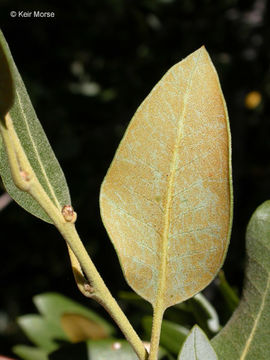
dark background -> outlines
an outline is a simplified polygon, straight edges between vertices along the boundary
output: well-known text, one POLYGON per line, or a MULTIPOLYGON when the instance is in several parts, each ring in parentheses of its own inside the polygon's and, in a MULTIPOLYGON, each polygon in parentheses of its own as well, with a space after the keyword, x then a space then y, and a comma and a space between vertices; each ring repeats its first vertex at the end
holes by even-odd
MULTIPOLYGON (((65 173, 70 189, 74 208, 78 213, 77 228, 90 254, 112 292, 116 297, 119 290, 128 289, 121 272, 116 255, 100 220, 98 200, 100 185, 126 127, 137 107, 164 73, 174 64, 204 44, 209 52, 218 72, 229 111, 232 133, 234 194, 235 200, 232 238, 224 269, 229 282, 241 291, 243 277, 245 229, 251 214, 260 203, 269 198, 270 186, 269 178, 270 172, 270 118, 269 113, 270 81, 269 18, 266 0, 199 0, 158 0, 113 0, 93 1, 79 0, 59 5, 45 1, 2 1, 0 7, 0 24, 29 93, 34 107, 65 173), (50 19, 10 17, 10 10, 55 11, 55 17, 50 19), (261 93, 263 102, 257 107, 249 110, 245 105, 245 96, 253 89, 261 93)), ((15 323, 16 316, 35 311, 31 300, 33 295, 47 291, 58 291, 91 306, 104 314, 96 304, 83 298, 76 288, 70 266, 65 244, 54 228, 28 214, 13 202, 0 215, 0 353, 10 354, 10 347, 20 341, 25 341, 15 323)), ((215 288, 208 295, 215 300, 215 288)))

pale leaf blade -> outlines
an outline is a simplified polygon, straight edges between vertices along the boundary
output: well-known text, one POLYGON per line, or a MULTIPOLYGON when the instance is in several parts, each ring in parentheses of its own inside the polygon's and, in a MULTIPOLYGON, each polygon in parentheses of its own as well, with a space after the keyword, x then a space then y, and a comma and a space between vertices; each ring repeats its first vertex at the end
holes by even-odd
POLYGON ((20 327, 27 336, 35 345, 44 349, 49 352, 54 350, 58 348, 57 340, 62 340, 64 341, 69 339, 59 324, 55 324, 51 321, 42 317, 42 316, 35 314, 27 314, 29 315, 20 316, 17 320, 20 327))
POLYGON ((255 359, 266 360, 270 359, 270 346, 269 348, 270 328, 270 201, 268 200, 258 207, 252 216, 247 228, 246 243, 246 248, 247 260, 243 293, 241 300, 238 307, 229 321, 217 336, 212 341, 220 360, 230 359, 231 360, 251 360, 255 359))
POLYGON ((202 293, 197 293, 193 298, 188 301, 189 308, 193 314, 196 320, 196 322, 200 327, 201 329, 207 333, 210 331, 210 333, 217 333, 220 329, 219 317, 214 307, 202 293))
POLYGON ((199 327, 195 325, 186 339, 180 352, 177 360, 219 360, 210 342, 207 337, 199 327))
MULTIPOLYGON (((65 205, 71 203, 68 187, 62 170, 54 154, 42 127, 33 108, 23 82, 17 69, 5 39, 0 30, 0 45, 1 53, 5 54, 8 64, 13 82, 14 92, 14 101, 9 111, 16 133, 31 165, 39 181, 49 197, 52 201, 60 210, 65 205)), ((11 175, 7 155, 3 145, 0 154, 0 174, 7 191, 14 200, 26 210, 47 222, 52 222, 46 213, 34 199, 29 194, 22 191, 17 188, 14 183, 11 175)))
POLYGON ((36 348, 31 346, 21 345, 17 345, 12 348, 13 352, 23 360, 49 360, 48 356, 47 351, 41 348, 36 348))
POLYGON ((153 304, 162 297, 164 308, 185 300, 201 290, 213 279, 223 262, 229 241, 232 215, 232 195, 230 153, 230 134, 226 107, 216 72, 206 50, 202 47, 169 70, 155 87, 137 110, 122 140, 102 185, 100 197, 101 213, 104 224, 118 254, 127 281, 136 292, 153 304))
POLYGON ((98 324, 103 330, 106 335, 107 336, 114 334, 114 329, 111 324, 106 321, 101 317, 91 310, 61 294, 55 293, 45 293, 36 295, 33 299, 35 305, 39 311, 47 320, 52 321, 56 325, 61 323, 61 320, 64 314, 75 314, 83 317, 87 319, 91 322, 98 324))
MULTIPOLYGON (((78 360, 138 360, 137 355, 127 341, 115 339, 105 339, 101 340, 89 340, 83 343, 74 344, 65 346, 63 346, 54 352, 49 355, 49 360, 78 360)), ((167 359, 170 360, 172 359, 170 355, 164 350, 160 348, 160 351, 157 360, 167 359)))

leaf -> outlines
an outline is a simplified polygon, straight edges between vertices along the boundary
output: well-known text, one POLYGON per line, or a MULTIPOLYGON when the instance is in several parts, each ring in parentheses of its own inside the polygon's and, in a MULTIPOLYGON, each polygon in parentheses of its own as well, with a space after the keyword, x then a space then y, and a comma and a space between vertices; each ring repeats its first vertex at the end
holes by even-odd
MULTIPOLYGON (((173 322, 167 320, 163 320, 162 323, 160 340, 160 344, 170 352, 177 354, 189 332, 187 328, 184 327, 173 322)), ((143 318, 143 327, 145 331, 147 338, 150 338, 152 325, 152 317, 147 316, 143 318)))
POLYGON ((60 294, 56 293, 44 293, 38 295, 34 297, 34 302, 37 308, 42 315, 47 319, 59 325, 61 324, 61 319, 64 314, 73 314, 80 315, 99 325, 103 330, 107 337, 108 336, 114 333, 114 329, 111 324, 110 324, 92 310, 60 294))
POLYGON ((76 314, 68 314, 70 313, 61 315, 61 321, 62 327, 70 340, 70 341, 74 342, 78 342, 90 339, 96 340, 106 338, 108 334, 101 325, 91 320, 84 316, 76 314))
POLYGON ((210 342, 207 337, 201 329, 196 325, 192 329, 185 342, 178 357, 178 360, 219 360, 210 342))
MULTIPOLYGON (((14 101, 14 91, 12 77, 8 63, 7 57, 4 49, 6 44, 4 44, 3 49, 1 45, 0 48, 0 119, 3 119, 4 117, 11 107, 14 101)), ((0 29, 0 40, 2 34, 0 29)))
MULTIPOLYGON (((105 340, 97 340, 99 341, 90 340, 84 343, 73 344, 61 348, 49 355, 49 360, 72 360, 76 359, 83 360, 135 360, 139 359, 127 341, 119 340, 107 339, 105 340)), ((165 351, 161 349, 158 359, 162 360, 164 356, 164 360, 171 359, 171 357, 165 351)))
POLYGON ((148 303, 141 297, 135 293, 131 291, 120 291, 118 294, 118 298, 125 301, 126 304, 127 302, 137 308, 140 309, 141 312, 151 314, 152 310, 151 305, 148 303))
POLYGON ((220 329, 219 317, 215 309, 212 305, 203 294, 200 293, 196 295, 191 299, 188 302, 189 307, 193 314, 198 324, 207 334, 210 330, 210 334, 217 333, 220 329))
POLYGON ((154 305, 164 309, 191 297, 202 289, 213 279, 223 262, 227 250, 230 234, 232 211, 231 167, 230 162, 230 134, 226 107, 216 72, 206 50, 203 46, 168 71, 143 102, 135 114, 118 148, 101 188, 100 201, 102 219, 113 244, 118 254, 123 271, 130 286, 140 295, 154 305))
POLYGON ((233 312, 237 307, 239 303, 239 299, 237 294, 235 290, 230 286, 225 277, 225 275, 223 271, 222 270, 219 272, 218 279, 218 287, 225 301, 228 308, 228 311, 232 314, 233 312))
MULTIPOLYGON (((4 78, 5 84, 10 87, 10 81, 13 80, 14 96, 14 101, 9 111, 9 114, 14 126, 17 135, 29 161, 39 181, 47 194, 56 207, 61 210, 64 205, 71 203, 69 192, 63 172, 52 150, 47 138, 34 110, 22 80, 19 74, 5 39, 0 30, 0 47, 1 58, 6 57, 10 72, 12 78, 4 78)), ((26 210, 45 221, 52 223, 52 221, 38 203, 29 194, 18 189, 15 185, 11 176, 9 163, 6 152, 3 146, 0 153, 0 174, 6 189, 13 199, 26 210)), ((7 67, 0 68, 0 79, 2 79, 7 67)), ((0 103, 6 101, 5 97, 0 99, 0 103)), ((0 88, 0 96, 3 94, 0 88)), ((8 106, 11 106, 9 101, 8 106)))
POLYGON ((196 322, 194 316, 194 315, 191 311, 190 307, 188 305, 188 301, 190 300, 188 300, 184 302, 173 306, 166 310, 166 319, 167 319, 175 323, 177 323, 187 327, 187 328, 191 328, 195 323, 196 322))
MULTIPOLYGON (((4 49, 6 45, 6 42, 2 48, 1 43, 1 29, 0 31, 0 121, 2 121, 14 102, 14 92, 13 81, 8 62, 4 49)), ((0 151, 2 150, 3 144, 1 136, 0 137, 0 151)))
POLYGON ((32 342, 39 347, 40 347, 48 352, 52 351, 58 348, 58 343, 54 340, 68 340, 66 335, 59 325, 54 324, 52 321, 45 319, 41 316, 36 314, 28 314, 30 315, 25 315, 18 318, 18 323, 21 328, 32 342))
POLYGON ((270 359, 270 349, 269 345, 270 331, 270 201, 268 200, 258 207, 252 216, 247 228, 246 239, 246 249, 247 259, 244 286, 242 297, 239 305, 230 320, 216 337, 212 341, 220 360, 226 359, 235 360, 254 360, 252 359, 266 360, 270 359))
POLYGON ((45 350, 28 346, 22 345, 17 345, 12 348, 13 352, 22 359, 25 360, 48 360, 47 352, 45 350))
POLYGON ((134 351, 131 347, 126 341, 112 340, 108 341, 104 340, 94 342, 88 341, 88 354, 89 358, 94 360, 96 359, 125 360, 138 359, 134 351))

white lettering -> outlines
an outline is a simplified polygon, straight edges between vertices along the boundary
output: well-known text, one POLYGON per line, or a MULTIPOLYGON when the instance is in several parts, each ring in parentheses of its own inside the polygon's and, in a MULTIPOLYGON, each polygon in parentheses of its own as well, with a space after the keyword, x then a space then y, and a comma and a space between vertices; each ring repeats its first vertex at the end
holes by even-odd
POLYGON ((33 12, 27 11, 18 11, 18 17, 31 17, 32 13, 33 12))
POLYGON ((48 12, 34 11, 34 17, 43 17, 41 18, 55 17, 55 13, 53 12, 48 12))

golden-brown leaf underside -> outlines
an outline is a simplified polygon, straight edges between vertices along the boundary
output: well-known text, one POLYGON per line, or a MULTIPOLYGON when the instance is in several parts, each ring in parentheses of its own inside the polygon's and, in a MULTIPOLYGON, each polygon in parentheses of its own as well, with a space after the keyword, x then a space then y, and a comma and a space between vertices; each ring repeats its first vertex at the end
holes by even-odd
POLYGON ((231 169, 230 160, 230 134, 226 107, 216 72, 206 50, 202 47, 171 68, 154 88, 138 109, 133 118, 118 149, 102 185, 100 199, 102 219, 117 252, 127 281, 134 290, 154 305, 158 299, 163 298, 162 307, 166 308, 189 298, 202 289, 213 279, 223 262, 229 240, 232 214, 231 169))

